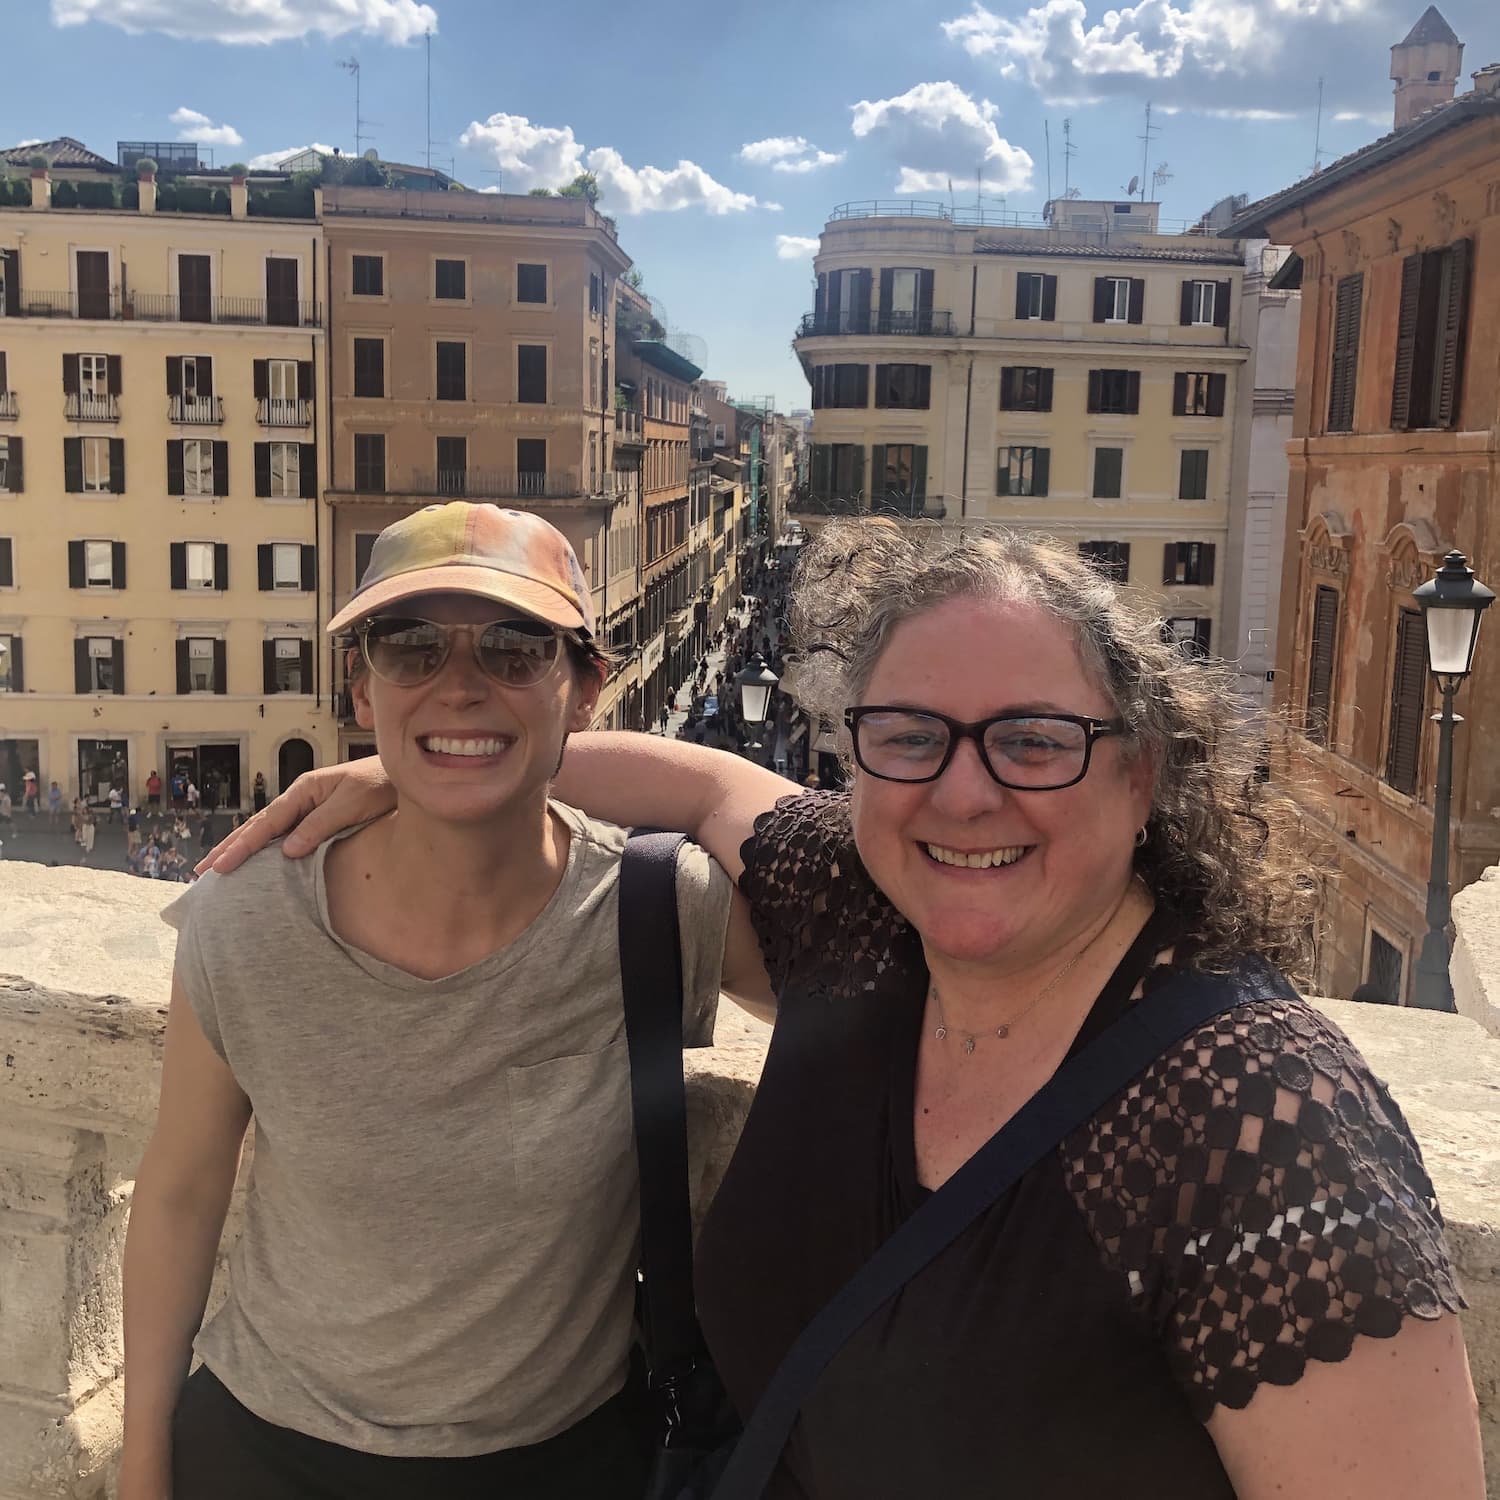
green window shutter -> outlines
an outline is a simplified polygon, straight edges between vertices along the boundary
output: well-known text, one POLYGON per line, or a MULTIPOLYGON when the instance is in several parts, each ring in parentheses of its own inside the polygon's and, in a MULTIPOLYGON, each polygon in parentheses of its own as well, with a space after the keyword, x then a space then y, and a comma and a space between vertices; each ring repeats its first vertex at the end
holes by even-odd
POLYGON ((264 640, 262 649, 263 663, 263 692, 270 695, 276 691, 275 662, 275 650, 276 644, 274 640, 264 640))
POLYGON ((167 440, 167 488, 169 496, 183 496, 185 492, 184 457, 184 442, 180 440, 167 440))
POLYGON ((214 543, 214 586, 217 591, 223 592, 229 589, 229 548, 227 543, 214 543))
POLYGON ((1141 324, 1143 320, 1144 296, 1145 281, 1141 278, 1130 278, 1128 322, 1132 324, 1141 324))
POLYGON ((125 469, 125 443, 123 438, 110 438, 109 443, 109 453, 110 493, 123 494, 126 488, 125 469))
POLYGON ((89 661, 87 640, 79 638, 74 640, 75 693, 85 693, 89 691, 89 661))
POLYGON ((169 585, 172 590, 182 590, 186 588, 186 544, 181 542, 172 542, 169 548, 169 585))
POLYGON ((182 639, 175 642, 176 692, 180 695, 187 695, 191 690, 191 682, 188 640, 182 639))
POLYGON ((227 659, 226 642, 222 639, 215 639, 213 646, 214 680, 214 692, 220 695, 227 694, 227 659))
POLYGON ((1034 450, 1032 495, 1045 498, 1049 492, 1050 464, 1050 448, 1039 447, 1034 450))
POLYGON ((1180 326, 1190 326, 1192 323, 1193 305, 1195 293, 1195 283, 1191 280, 1186 280, 1181 283, 1180 298, 1179 321, 1180 326))
POLYGON ((871 451, 871 478, 870 487, 872 495, 883 500, 885 491, 886 445, 873 445, 871 451))
POLYGON ((115 638, 112 644, 113 692, 117 695, 122 695, 126 692, 125 679, 125 646, 123 638, 115 638))
POLYGON ((83 486, 82 439, 73 437, 64 438, 64 447, 65 491, 69 493, 82 493, 83 486))
POLYGON ((1043 275, 1043 296, 1042 321, 1056 321, 1056 313, 1057 277, 1053 275, 1043 275))

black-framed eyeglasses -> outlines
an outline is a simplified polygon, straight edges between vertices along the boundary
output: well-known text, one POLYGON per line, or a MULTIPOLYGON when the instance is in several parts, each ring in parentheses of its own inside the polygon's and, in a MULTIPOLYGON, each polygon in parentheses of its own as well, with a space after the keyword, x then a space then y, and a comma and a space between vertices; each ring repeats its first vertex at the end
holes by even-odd
POLYGON ((475 662, 488 677, 504 687, 523 688, 537 685, 551 675, 561 654, 562 633, 542 622, 528 619, 499 620, 485 624, 444 624, 415 617, 377 616, 362 621, 354 630, 364 660, 374 675, 398 687, 417 686, 437 675, 448 659, 457 633, 468 633, 475 662))
POLYGON ((1126 734, 1124 720, 1071 715, 1003 714, 969 724, 936 712, 897 706, 866 705, 848 708, 843 720, 851 732, 856 762, 869 775, 887 781, 914 783, 934 782, 950 766, 960 741, 971 738, 988 773, 996 783, 1015 790, 1061 790, 1082 781, 1089 768, 1094 744, 1098 739, 1126 734))

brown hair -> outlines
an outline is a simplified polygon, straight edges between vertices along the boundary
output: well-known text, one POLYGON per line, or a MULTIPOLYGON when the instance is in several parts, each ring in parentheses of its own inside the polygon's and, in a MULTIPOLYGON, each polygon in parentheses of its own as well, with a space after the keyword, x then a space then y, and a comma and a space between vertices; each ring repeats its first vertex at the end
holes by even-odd
POLYGON ((1031 603, 1071 627, 1083 667, 1127 724, 1126 754, 1148 756, 1155 770, 1146 843, 1135 854, 1136 869, 1162 905, 1181 915, 1198 964, 1215 968, 1245 953, 1261 954, 1292 974, 1305 970, 1319 891, 1293 803, 1265 780, 1263 734, 1256 732, 1230 670, 1221 663, 1191 659, 1163 634, 1164 620, 1067 547, 997 529, 972 530, 965 534, 846 521, 830 523, 804 548, 793 583, 790 610, 793 641, 800 654, 797 699, 810 712, 841 725, 844 708, 858 702, 895 626, 909 617, 956 597, 995 598, 1031 603))

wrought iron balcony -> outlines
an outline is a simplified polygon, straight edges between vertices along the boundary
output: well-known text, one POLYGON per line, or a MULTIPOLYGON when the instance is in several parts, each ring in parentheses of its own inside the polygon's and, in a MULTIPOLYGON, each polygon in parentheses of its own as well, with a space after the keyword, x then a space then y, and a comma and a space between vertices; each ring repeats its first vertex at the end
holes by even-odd
POLYGON ((312 401, 293 398, 263 398, 257 401, 256 418, 259 425, 266 427, 306 427, 312 423, 312 401))
POLYGON ((17 419, 19 415, 18 397, 16 391, 0 390, 0 419, 17 419))
POLYGON ((826 494, 799 490, 792 495, 788 503, 788 512, 825 517, 866 515, 909 520, 941 520, 947 515, 946 500, 940 496, 913 496, 892 489, 877 497, 869 497, 862 493, 850 494, 826 494))
POLYGON ((224 419, 222 398, 217 396, 176 396, 169 398, 169 421, 179 425, 220 425, 224 419))
POLYGON ((132 320, 158 322, 194 322, 244 326, 321 327, 321 305, 316 302, 292 299, 180 296, 174 294, 122 293, 116 290, 95 292, 46 291, 21 289, 15 316, 38 318, 69 318, 89 320, 132 320))
POLYGON ((951 336, 954 332, 952 317, 949 311, 869 311, 848 310, 822 314, 810 313, 803 316, 796 337, 873 336, 951 336))
POLYGON ((412 470, 403 477, 393 474, 388 476, 387 491, 400 494, 475 499, 571 499, 583 497, 585 491, 577 473, 556 471, 519 471, 468 468, 461 470, 412 470))
POLYGON ((117 422, 120 416, 118 396, 109 394, 93 394, 76 392, 66 395, 65 415, 68 420, 82 422, 117 422))

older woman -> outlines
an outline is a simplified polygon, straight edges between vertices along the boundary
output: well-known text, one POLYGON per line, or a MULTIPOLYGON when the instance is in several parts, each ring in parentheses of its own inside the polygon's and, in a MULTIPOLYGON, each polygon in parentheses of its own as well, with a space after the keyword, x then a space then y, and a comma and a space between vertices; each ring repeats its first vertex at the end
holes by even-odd
MULTIPOLYGON (((698 1244, 699 1301, 706 1334, 737 1404, 748 1413, 798 1332, 863 1262, 1079 1049, 1174 970, 1222 967, 1250 954, 1292 965, 1310 922, 1310 872, 1296 863, 1219 671, 1185 659, 1103 579, 1064 551, 1008 536, 952 541, 857 525, 828 527, 806 550, 792 607, 807 666, 798 695, 850 729, 853 795, 779 797, 785 782, 724 756, 628 735, 582 736, 569 751, 562 785, 595 814, 684 827, 738 878, 780 1002, 755 1108, 698 1244)), ((1008 1496, 1407 1500, 1416 1493, 1479 1500, 1484 1490, 1476 1414, 1438 1206, 1400 1111, 1341 1032, 1311 1007, 1269 996, 1176 1043, 1027 1175, 841 1349, 808 1401, 769 1493, 790 1500, 1008 1496)), ((381 803, 369 779, 309 819, 310 836, 381 803)), ((328 791, 326 781, 272 812, 277 828, 328 791)))

